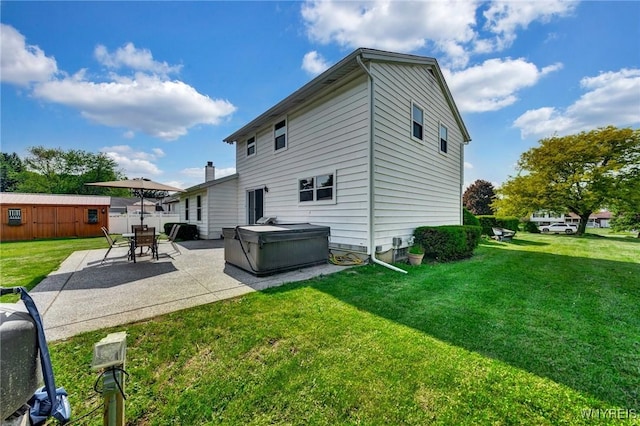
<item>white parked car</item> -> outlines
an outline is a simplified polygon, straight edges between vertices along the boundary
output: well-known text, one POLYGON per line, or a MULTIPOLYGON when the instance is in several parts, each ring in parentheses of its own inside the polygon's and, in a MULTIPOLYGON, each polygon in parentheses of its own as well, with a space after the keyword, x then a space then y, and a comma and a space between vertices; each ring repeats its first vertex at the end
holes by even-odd
POLYGON ((544 225, 540 227, 541 232, 546 233, 560 233, 573 234, 577 232, 577 226, 572 224, 560 223, 554 223, 550 225, 544 225))

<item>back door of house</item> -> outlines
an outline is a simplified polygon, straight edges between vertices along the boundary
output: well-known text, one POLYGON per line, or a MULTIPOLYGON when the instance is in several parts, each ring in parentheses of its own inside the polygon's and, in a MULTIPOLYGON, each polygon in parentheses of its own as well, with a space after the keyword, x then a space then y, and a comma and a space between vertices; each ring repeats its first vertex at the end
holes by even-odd
POLYGON ((264 209, 264 188, 259 188, 261 189, 256 189, 247 191, 247 214, 248 224, 255 224, 257 220, 263 217, 264 209))

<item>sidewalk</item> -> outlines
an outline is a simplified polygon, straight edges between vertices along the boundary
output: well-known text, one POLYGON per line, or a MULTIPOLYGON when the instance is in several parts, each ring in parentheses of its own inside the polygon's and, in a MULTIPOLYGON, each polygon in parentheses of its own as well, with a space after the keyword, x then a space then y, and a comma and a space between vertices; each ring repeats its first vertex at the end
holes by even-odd
POLYGON ((65 260, 57 271, 53 272, 30 292, 42 316, 48 341, 64 339, 83 332, 130 323, 191 307, 223 300, 286 283, 299 281, 340 271, 345 267, 325 264, 265 277, 256 277, 224 262, 224 251, 220 240, 201 240, 180 242, 181 255, 177 253, 168 245, 162 245, 159 261, 142 258, 136 264, 126 261, 126 248, 113 249, 105 263, 100 264, 106 249, 75 252, 65 260))

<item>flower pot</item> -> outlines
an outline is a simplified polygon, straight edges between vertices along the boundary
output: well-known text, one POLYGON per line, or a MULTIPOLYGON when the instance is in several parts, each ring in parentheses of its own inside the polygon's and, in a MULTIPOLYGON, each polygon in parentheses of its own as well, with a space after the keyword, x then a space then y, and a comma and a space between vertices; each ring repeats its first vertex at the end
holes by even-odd
POLYGON ((409 261, 410 264, 415 266, 416 265, 420 265, 422 262, 424 255, 425 254, 418 254, 408 253, 408 257, 409 261))

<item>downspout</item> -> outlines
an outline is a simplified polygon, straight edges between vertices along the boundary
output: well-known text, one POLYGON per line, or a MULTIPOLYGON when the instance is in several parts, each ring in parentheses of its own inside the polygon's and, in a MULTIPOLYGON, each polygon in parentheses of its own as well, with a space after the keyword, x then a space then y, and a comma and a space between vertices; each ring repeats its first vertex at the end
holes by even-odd
POLYGON ((361 55, 357 55, 356 61, 369 77, 370 86, 369 105, 369 144, 369 186, 370 184, 368 217, 369 223, 369 251, 372 262, 401 273, 406 273, 408 272, 380 260, 375 257, 375 232, 374 215, 375 189, 374 180, 375 176, 374 133, 374 78, 368 69, 363 63, 361 59, 361 55))

